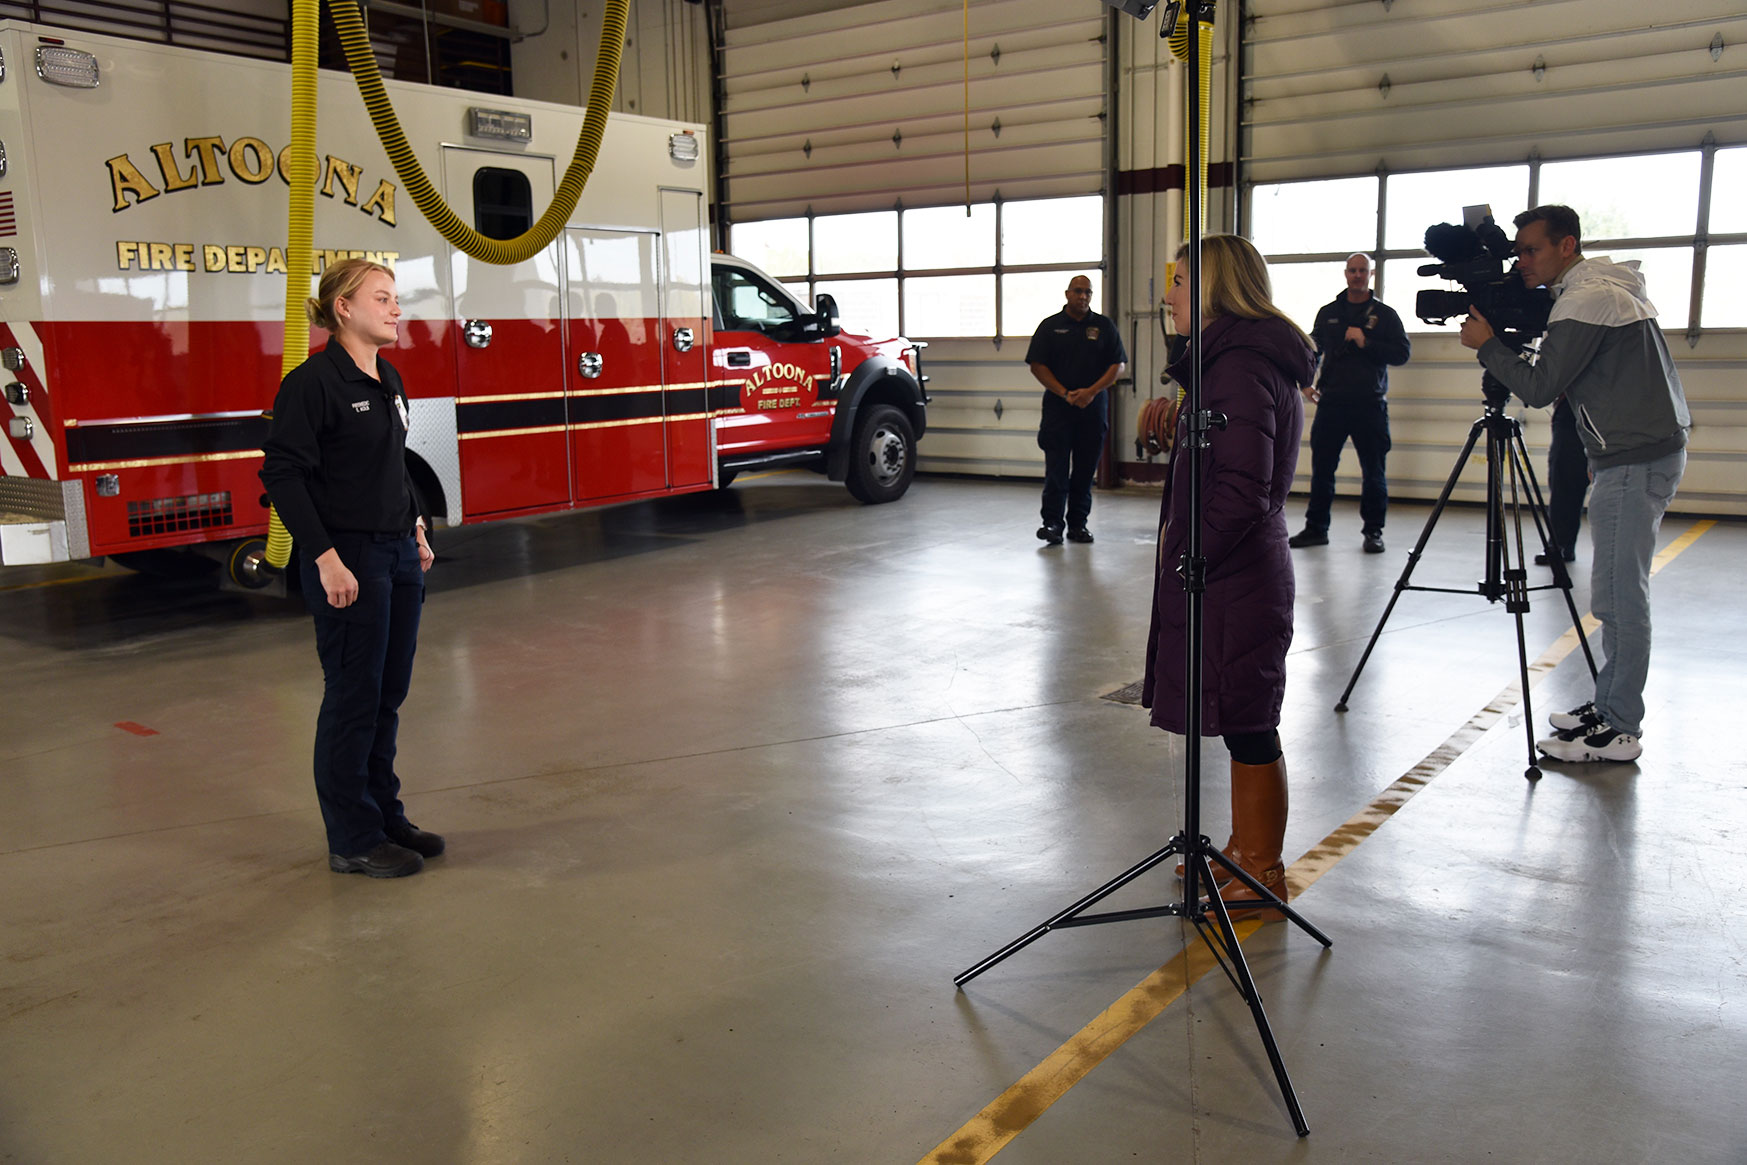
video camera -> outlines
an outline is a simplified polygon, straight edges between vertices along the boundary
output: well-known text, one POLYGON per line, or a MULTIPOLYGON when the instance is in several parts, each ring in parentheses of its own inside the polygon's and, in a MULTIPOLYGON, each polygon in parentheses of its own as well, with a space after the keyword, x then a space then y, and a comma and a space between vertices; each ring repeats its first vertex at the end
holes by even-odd
POLYGON ((1480 310, 1502 343, 1519 352, 1546 330, 1553 297, 1546 289, 1525 287, 1517 271, 1514 243, 1492 219, 1489 206, 1465 208, 1465 220, 1476 225, 1436 224, 1425 232, 1425 249, 1442 262, 1420 266, 1417 274, 1459 282, 1464 291, 1420 290, 1416 299, 1416 315, 1426 323, 1443 324, 1452 318, 1469 314, 1470 305, 1480 310))

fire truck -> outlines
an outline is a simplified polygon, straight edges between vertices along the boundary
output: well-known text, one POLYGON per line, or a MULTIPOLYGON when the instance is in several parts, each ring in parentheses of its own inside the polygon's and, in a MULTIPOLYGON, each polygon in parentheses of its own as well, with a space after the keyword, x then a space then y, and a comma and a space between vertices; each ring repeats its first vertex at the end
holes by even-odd
MULTIPOLYGON (((242 586, 262 581, 250 565, 269 516, 256 470, 280 370, 287 267, 308 268, 312 282, 328 261, 362 255, 394 269, 403 316, 394 362, 412 398, 407 460, 422 512, 451 526, 721 488, 743 470, 799 464, 824 472, 866 503, 893 501, 908 489, 927 416, 918 344, 844 333, 829 295, 810 308, 752 264, 709 251, 705 130, 698 125, 613 113, 592 178, 560 237, 527 263, 493 266, 451 248, 406 198, 348 73, 320 74, 314 255, 285 255, 290 67, 276 63, 0 20, 0 422, 0 565, 110 557, 133 564, 178 547, 219 559, 242 586)), ((518 236, 544 211, 582 123, 581 108, 392 82, 387 89, 420 162, 457 215, 491 238, 518 236)))

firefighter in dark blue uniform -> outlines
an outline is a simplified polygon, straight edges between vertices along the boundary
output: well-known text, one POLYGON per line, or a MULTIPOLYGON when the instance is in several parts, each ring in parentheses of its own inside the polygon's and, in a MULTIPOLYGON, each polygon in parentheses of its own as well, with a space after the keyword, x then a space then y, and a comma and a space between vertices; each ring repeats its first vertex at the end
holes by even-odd
POLYGON ((1336 471, 1343 447, 1350 436, 1360 464, 1363 550, 1379 554, 1385 549, 1382 536, 1388 501, 1385 462, 1391 444, 1387 408, 1388 366, 1405 364, 1412 349, 1399 315, 1369 290, 1372 266, 1369 256, 1359 252, 1349 257, 1344 271, 1348 290, 1318 312, 1312 336, 1322 362, 1316 385, 1304 388, 1306 400, 1318 406, 1309 432, 1313 463, 1305 528, 1288 541, 1293 548, 1327 545, 1336 471))
POLYGON ((1092 500, 1092 484, 1108 425, 1108 404, 1104 392, 1125 370, 1126 354, 1113 320, 1090 310, 1092 287, 1088 276, 1075 276, 1067 287, 1065 310, 1043 320, 1034 333, 1025 358, 1035 379, 1045 388, 1038 442, 1045 455, 1045 482, 1037 537, 1052 545, 1061 544, 1065 532, 1070 541, 1089 543, 1094 539, 1087 526, 1092 500))

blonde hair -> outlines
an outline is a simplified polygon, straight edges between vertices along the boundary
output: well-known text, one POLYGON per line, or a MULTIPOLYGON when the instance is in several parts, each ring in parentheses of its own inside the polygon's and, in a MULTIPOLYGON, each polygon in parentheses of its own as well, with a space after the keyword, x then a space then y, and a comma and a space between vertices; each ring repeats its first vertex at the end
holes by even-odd
POLYGON ((354 295, 371 272, 381 272, 393 280, 393 271, 381 264, 361 258, 347 258, 330 264, 324 269, 318 288, 317 297, 306 299, 305 306, 306 315, 312 324, 335 334, 339 329, 339 322, 336 312, 336 301, 340 298, 349 298, 354 295))
MULTIPOLYGON (((1216 234, 1203 237, 1201 250, 1202 310, 1208 318, 1226 315, 1249 319, 1273 318, 1286 322, 1309 350, 1315 347, 1302 329, 1274 304, 1266 262, 1250 241, 1238 235, 1216 234)), ((1176 252, 1176 261, 1181 264, 1187 256, 1188 246, 1185 242, 1176 252)))

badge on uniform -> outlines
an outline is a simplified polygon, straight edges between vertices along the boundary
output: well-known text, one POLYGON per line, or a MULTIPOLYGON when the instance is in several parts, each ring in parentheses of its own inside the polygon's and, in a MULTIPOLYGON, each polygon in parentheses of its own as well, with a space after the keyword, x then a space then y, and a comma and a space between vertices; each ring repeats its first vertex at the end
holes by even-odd
POLYGON ((1088 326, 1086 329, 1086 339, 1092 342, 1096 342, 1099 337, 1099 328, 1095 326, 1088 326))
POLYGON ((410 429, 410 420, 407 405, 405 399, 396 393, 393 398, 398 412, 403 424, 403 429, 410 429))

